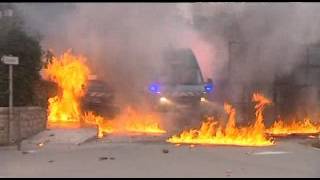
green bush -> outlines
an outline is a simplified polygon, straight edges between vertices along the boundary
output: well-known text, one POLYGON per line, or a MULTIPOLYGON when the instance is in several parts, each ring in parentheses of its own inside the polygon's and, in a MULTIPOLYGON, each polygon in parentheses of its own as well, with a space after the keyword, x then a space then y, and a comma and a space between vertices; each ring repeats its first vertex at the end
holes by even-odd
MULTIPOLYGON (((18 16, 15 12, 13 17, 4 17, 0 18, 0 56, 6 55, 10 55, 19 57, 19 65, 13 67, 13 89, 14 105, 17 106, 32 105, 39 104, 36 92, 34 89, 35 85, 40 83, 42 81, 39 74, 39 70, 41 69, 42 63, 41 59, 42 55, 42 50, 40 44, 40 40, 36 38, 29 35, 24 29, 22 20, 18 16)), ((8 106, 8 66, 0 62, 0 106, 8 106)), ((0 4, 0 9, 11 8, 15 11, 13 7, 9 5, 4 4, 0 4)))

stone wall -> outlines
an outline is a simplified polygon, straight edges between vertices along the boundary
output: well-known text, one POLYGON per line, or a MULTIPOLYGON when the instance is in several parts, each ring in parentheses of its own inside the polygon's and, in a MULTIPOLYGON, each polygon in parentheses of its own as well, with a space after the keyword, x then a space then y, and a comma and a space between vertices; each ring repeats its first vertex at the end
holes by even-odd
POLYGON ((5 145, 15 143, 18 137, 20 131, 21 138, 24 139, 38 133, 46 128, 47 116, 46 110, 44 108, 38 107, 14 107, 13 115, 13 119, 10 123, 10 130, 8 133, 8 107, 0 107, 0 145, 5 145), (18 124, 20 121, 20 129, 18 129, 18 124))

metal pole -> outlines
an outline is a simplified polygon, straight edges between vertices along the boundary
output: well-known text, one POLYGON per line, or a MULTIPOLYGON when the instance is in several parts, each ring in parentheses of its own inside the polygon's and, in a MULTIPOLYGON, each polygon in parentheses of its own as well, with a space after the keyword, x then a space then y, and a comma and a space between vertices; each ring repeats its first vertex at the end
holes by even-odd
POLYGON ((8 126, 8 141, 10 144, 10 123, 12 122, 13 112, 12 108, 13 104, 13 97, 12 92, 13 94, 12 79, 12 65, 9 65, 9 111, 8 126))
POLYGON ((17 121, 17 127, 18 131, 17 136, 17 150, 20 151, 21 149, 21 140, 22 140, 21 136, 21 132, 20 119, 21 115, 20 117, 20 111, 18 115, 17 118, 18 116, 17 121))

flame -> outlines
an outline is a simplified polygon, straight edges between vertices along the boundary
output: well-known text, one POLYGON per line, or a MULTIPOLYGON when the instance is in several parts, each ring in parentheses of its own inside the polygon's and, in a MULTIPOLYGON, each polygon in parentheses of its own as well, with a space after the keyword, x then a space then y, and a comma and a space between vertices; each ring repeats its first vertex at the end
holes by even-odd
POLYGON ((86 125, 93 125, 97 127, 97 136, 98 138, 102 138, 104 135, 104 133, 108 133, 109 134, 113 132, 113 126, 112 121, 107 120, 100 116, 96 115, 92 112, 86 112, 85 114, 84 112, 83 121, 84 121, 86 125))
POLYGON ((86 85, 89 73, 89 69, 85 64, 86 59, 81 56, 76 56, 72 54, 70 50, 59 57, 54 57, 51 63, 47 67, 44 71, 45 78, 54 82, 59 86, 59 91, 57 96, 53 97, 48 100, 49 104, 48 109, 48 127, 59 127, 78 128, 80 124, 81 113, 79 105, 80 98, 84 95, 84 86, 86 85))
POLYGON ((142 113, 133 109, 134 108, 128 107, 127 106, 125 113, 120 117, 119 122, 124 127, 124 131, 138 133, 156 133, 154 134, 161 133, 159 134, 167 132, 161 128, 160 127, 159 123, 160 125, 161 120, 159 116, 158 116, 154 113, 142 113))
POLYGON ((267 131, 267 133, 274 135, 284 136, 294 134, 308 134, 319 133, 320 131, 320 124, 317 124, 313 122, 308 118, 305 118, 305 119, 298 121, 300 120, 296 120, 289 122, 287 122, 281 119, 279 119, 276 121, 274 123, 267 131))
POLYGON ((89 69, 85 63, 86 59, 85 57, 73 55, 70 50, 58 58, 54 57, 52 61, 44 71, 44 77, 47 79, 57 83, 59 87, 59 92, 57 96, 53 97, 48 100, 49 104, 48 109, 49 114, 48 117, 48 127, 53 128, 78 128, 81 126, 94 126, 98 128, 97 135, 100 139, 105 134, 123 132, 121 133, 135 132, 133 133, 161 134, 167 132, 159 127, 160 118, 154 114, 135 111, 131 108, 129 108, 117 118, 113 120, 109 120, 97 115, 92 112, 82 112, 80 106, 80 98, 84 96, 86 87, 90 72, 89 69))
POLYGON ((247 127, 243 127, 239 128, 236 125, 236 110, 229 104, 225 103, 224 108, 228 116, 228 120, 226 126, 224 127, 217 121, 212 117, 208 118, 205 122, 202 123, 200 129, 195 129, 187 130, 183 131, 180 135, 173 136, 166 141, 172 143, 203 144, 211 144, 228 145, 251 146, 266 146, 274 144, 273 140, 267 138, 265 134, 265 129, 263 121, 263 111, 266 105, 270 104, 272 102, 262 95, 255 92, 252 99, 256 104, 255 109, 256 109, 255 113, 256 117, 254 124, 247 127))
POLYGON ((113 120, 107 120, 95 115, 91 113, 86 114, 85 121, 89 124, 93 124, 97 126, 98 130, 98 138, 102 138, 106 134, 114 133, 121 134, 130 134, 134 133, 139 134, 152 134, 156 135, 166 133, 166 131, 161 128, 159 124, 160 120, 159 116, 155 114, 151 113, 142 113, 134 110, 129 106, 121 115, 113 120))

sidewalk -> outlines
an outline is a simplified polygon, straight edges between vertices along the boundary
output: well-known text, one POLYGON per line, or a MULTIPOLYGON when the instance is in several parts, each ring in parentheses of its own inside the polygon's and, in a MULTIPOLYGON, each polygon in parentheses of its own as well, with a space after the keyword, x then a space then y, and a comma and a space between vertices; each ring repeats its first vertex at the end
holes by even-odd
POLYGON ((47 143, 54 144, 68 144, 79 145, 83 143, 88 140, 96 137, 97 130, 93 128, 82 128, 78 129, 54 129, 46 130, 34 136, 27 139, 22 142, 24 144, 40 144, 41 147, 41 143, 43 144, 47 143))

